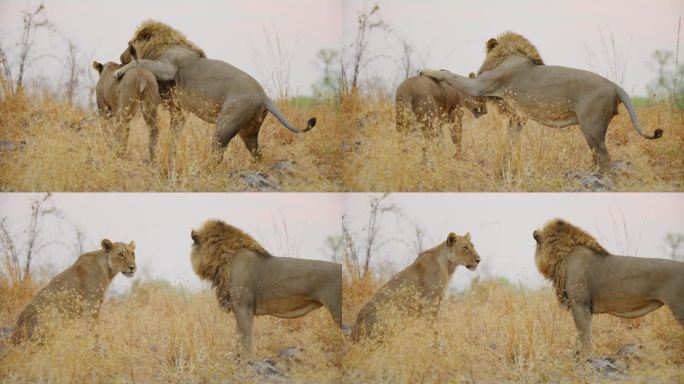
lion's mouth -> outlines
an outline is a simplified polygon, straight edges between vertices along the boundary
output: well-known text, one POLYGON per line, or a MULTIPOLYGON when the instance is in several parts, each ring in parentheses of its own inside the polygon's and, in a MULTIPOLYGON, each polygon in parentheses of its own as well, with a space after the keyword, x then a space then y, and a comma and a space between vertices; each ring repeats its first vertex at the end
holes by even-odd
POLYGON ((478 264, 470 264, 472 265, 467 265, 466 268, 472 271, 475 271, 477 267, 478 264))
POLYGON ((134 275, 134 272, 122 272, 123 275, 130 278, 131 277, 134 275))

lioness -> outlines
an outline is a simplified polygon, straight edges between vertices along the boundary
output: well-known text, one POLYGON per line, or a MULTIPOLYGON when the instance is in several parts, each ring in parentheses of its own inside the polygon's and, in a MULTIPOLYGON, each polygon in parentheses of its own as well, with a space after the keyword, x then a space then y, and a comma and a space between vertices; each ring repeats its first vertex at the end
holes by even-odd
POLYGON ((476 78, 472 79, 457 75, 444 70, 423 70, 421 74, 441 81, 445 81, 473 97, 492 96, 502 98, 504 109, 512 109, 539 123, 552 127, 563 127, 578 124, 593 154, 595 164, 602 170, 607 169, 610 160, 605 144, 605 137, 608 125, 618 110, 618 106, 621 101, 628 110, 633 126, 640 135, 647 139, 656 139, 662 136, 662 129, 656 129, 653 135, 646 135, 641 130, 634 107, 627 93, 618 85, 592 72, 571 68, 545 65, 536 48, 523 36, 511 32, 507 32, 486 42, 486 57, 476 78))
MULTIPOLYGON (((216 143, 220 146, 215 153, 219 162, 222 157, 223 151, 233 137, 238 133, 250 152, 256 159, 260 158, 258 139, 259 130, 268 111, 273 114, 286 128, 295 133, 307 132, 315 126, 316 118, 310 118, 305 129, 298 129, 291 125, 265 93, 260 84, 245 72, 223 61, 208 59, 202 50, 186 39, 182 33, 160 22, 149 20, 141 24, 130 41, 129 46, 121 55, 122 63, 129 63, 116 71, 114 75, 119 78, 136 65, 141 65, 153 72, 158 81, 175 81, 174 102, 181 108, 192 112, 200 118, 210 123, 216 124, 216 143), (140 58, 137 63, 129 62, 136 51, 140 58)), ((174 127, 174 132, 179 132, 180 128, 174 127)))
POLYGON ((149 129, 149 152, 150 160, 154 162, 155 156, 154 150, 158 140, 159 129, 157 118, 157 109, 159 102, 159 92, 156 79, 150 71, 142 67, 134 67, 119 80, 113 78, 113 73, 123 66, 113 62, 108 62, 104 64, 94 61, 91 66, 100 74, 96 87, 96 101, 100 113, 106 116, 113 115, 117 122, 116 136, 121 149, 121 153, 125 152, 129 135, 130 121, 135 115, 139 108, 149 129))
POLYGON ((257 242, 247 234, 235 227, 218 220, 208 220, 198 229, 191 231, 192 245, 191 261, 194 271, 201 279, 210 281, 215 290, 219 305, 225 310, 234 312, 241 344, 241 356, 250 356, 253 351, 253 320, 255 315, 268 315, 288 319, 300 317, 322 306, 326 307, 339 327, 342 327, 341 290, 342 269, 340 264, 325 261, 311 260, 272 256, 257 242))
MULTIPOLYGON (((444 119, 449 125, 452 141, 456 147, 455 154, 459 155, 461 151, 462 123, 463 109, 467 107, 476 118, 487 113, 486 104, 483 98, 472 98, 445 82, 439 82, 426 76, 417 75, 407 78, 397 88, 395 100, 396 126, 399 131, 404 131, 411 122, 413 118, 426 133, 435 134, 434 130, 439 128, 438 122, 444 119)), ((472 72, 470 76, 475 77, 472 72)))
POLYGON ((463 237, 450 232, 445 242, 419 254, 416 260, 410 265, 395 275, 366 303, 357 316, 351 335, 352 340, 356 341, 365 336, 373 336, 374 329, 380 317, 379 311, 384 306, 393 305, 405 310, 412 307, 421 314, 426 312, 435 318, 451 276, 458 265, 466 266, 469 270, 474 271, 481 260, 472 243, 469 232, 463 237), (406 297, 410 294, 417 294, 419 301, 414 303, 413 297, 406 297))
POLYGON ((591 322, 593 314, 607 313, 624 318, 635 318, 640 317, 664 305, 669 307, 680 324, 684 327, 684 263, 670 260, 612 255, 599 244, 595 239, 581 229, 559 219, 554 219, 546 224, 542 229, 533 231, 533 236, 536 241, 535 261, 538 269, 542 275, 552 281, 561 306, 571 310, 579 336, 582 356, 588 356, 591 351, 591 322))
POLYGON ((51 280, 32 300, 21 313, 18 318, 15 330, 12 336, 12 343, 17 344, 35 336, 40 326, 42 314, 51 309, 56 310, 63 316, 67 318, 79 317, 88 315, 97 318, 102 303, 106 292, 113 279, 119 272, 128 277, 132 277, 137 268, 135 261, 135 244, 132 240, 129 244, 118 242, 114 243, 104 238, 101 242, 102 249, 81 255, 74 264, 51 280))

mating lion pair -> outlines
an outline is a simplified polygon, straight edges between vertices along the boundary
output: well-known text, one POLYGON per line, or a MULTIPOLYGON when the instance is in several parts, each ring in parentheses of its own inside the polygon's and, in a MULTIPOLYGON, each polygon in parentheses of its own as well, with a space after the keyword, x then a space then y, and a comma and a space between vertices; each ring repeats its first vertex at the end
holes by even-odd
POLYGON ((207 58, 204 52, 178 31, 162 23, 150 20, 142 23, 135 32, 126 49, 120 56, 121 64, 93 62, 93 67, 101 74, 96 89, 98 107, 101 112, 114 113, 121 124, 117 127, 120 144, 125 148, 128 135, 128 123, 136 112, 138 104, 142 105, 143 116, 150 127, 149 152, 153 161, 158 132, 156 115, 159 93, 156 81, 166 90, 160 94, 171 114, 171 127, 176 137, 172 142, 172 154, 175 153, 175 144, 185 122, 183 111, 190 111, 203 120, 216 125, 214 156, 216 161, 220 162, 224 150, 232 138, 238 134, 254 158, 261 159, 258 141, 258 135, 266 114, 270 112, 291 132, 300 133, 308 131, 316 125, 316 118, 309 119, 305 128, 299 129, 288 122, 257 81, 245 72, 225 62, 207 58), (151 79, 156 79, 155 86, 151 84, 151 79))
MULTIPOLYGON (((579 228, 559 219, 548 222, 542 229, 532 232, 536 243, 535 261, 538 269, 542 275, 552 281, 562 308, 570 308, 578 331, 582 355, 589 356, 591 349, 591 320, 593 314, 608 313, 618 317, 631 318, 640 317, 664 305, 668 306, 680 324, 684 327, 684 263, 670 260, 612 255, 607 251, 591 236, 579 228)), ((359 311, 352 334, 352 340, 358 340, 362 337, 378 335, 375 330, 383 314, 391 305, 406 315, 426 314, 435 319, 450 278, 458 264, 474 271, 481 260, 467 234, 462 237, 450 233, 446 241, 420 254, 414 262, 389 280, 359 311)))
MULTIPOLYGON (((200 278, 211 282, 221 308, 234 312, 240 338, 242 356, 249 356, 253 349, 253 319, 255 315, 269 315, 288 319, 300 317, 325 305, 337 326, 342 327, 341 265, 333 262, 273 256, 251 237, 239 229, 218 220, 208 220, 202 227, 191 232, 192 244, 191 260, 193 269, 200 278)), ((81 255, 73 265, 56 277, 38 293, 20 315, 12 339, 15 344, 39 335, 43 316, 51 309, 56 309, 65 317, 97 317, 107 289, 113 279, 119 272, 130 278, 136 270, 135 255, 135 243, 113 243, 105 238, 101 244, 103 249, 81 255)))
POLYGON ((515 33, 507 32, 486 42, 486 57, 476 76, 463 77, 445 70, 424 70, 417 76, 408 79, 398 88, 396 98, 397 126, 403 126, 403 115, 410 110, 423 121, 428 113, 427 120, 445 115, 452 126, 452 139, 460 152, 461 116, 463 107, 470 109, 476 117, 486 110, 482 105, 487 101, 493 101, 498 109, 509 117, 509 132, 516 137, 528 118, 546 126, 559 128, 578 124, 592 152, 595 164, 602 171, 608 169, 610 158, 604 141, 609 123, 618 112, 619 102, 626 107, 633 125, 638 134, 647 139, 656 139, 662 136, 662 129, 656 129, 652 135, 643 134, 634 107, 627 93, 618 85, 592 72, 566 67, 545 65, 536 48, 524 37, 515 33))

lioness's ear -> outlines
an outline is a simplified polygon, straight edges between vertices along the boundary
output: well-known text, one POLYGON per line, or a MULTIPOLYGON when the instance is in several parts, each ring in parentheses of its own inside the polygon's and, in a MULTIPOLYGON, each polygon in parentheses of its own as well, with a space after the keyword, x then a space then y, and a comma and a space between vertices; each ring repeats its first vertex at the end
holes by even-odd
POLYGON ((541 235, 538 230, 535 230, 533 233, 533 237, 537 243, 541 243, 541 235))
POLYGON ((465 233, 467 234, 464 236, 467 241, 470 241, 471 239, 471 237, 469 233, 465 233))
POLYGON ((191 232, 191 236, 192 240, 196 243, 199 243, 199 238, 193 229, 191 232))
POLYGON ((454 245, 457 240, 457 235, 454 233, 452 232, 448 234, 447 241, 447 246, 450 247, 454 245))
POLYGON ((101 242, 102 249, 106 251, 107 252, 111 251, 112 247, 113 249, 113 245, 112 242, 108 239, 103 239, 101 242))
POLYGON ((129 243, 129 247, 133 250, 135 249, 135 242, 133 240, 129 243))
POLYGON ((96 61, 95 60, 92 64, 92 66, 97 72, 101 74, 103 69, 103 65, 100 63, 96 61))
POLYGON ((498 41, 494 38, 492 38, 487 41, 486 46, 487 53, 489 52, 498 45, 498 41))
POLYGON ((477 78, 476 77, 475 73, 471 72, 472 73, 469 73, 468 77, 471 79, 477 78))

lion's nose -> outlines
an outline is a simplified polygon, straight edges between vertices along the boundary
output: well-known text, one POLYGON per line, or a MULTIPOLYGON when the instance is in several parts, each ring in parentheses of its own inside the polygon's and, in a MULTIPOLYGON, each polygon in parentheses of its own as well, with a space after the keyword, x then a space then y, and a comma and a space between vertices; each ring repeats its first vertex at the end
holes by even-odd
POLYGON ((136 268, 135 266, 129 266, 128 269, 129 267, 129 272, 135 272, 136 268))

